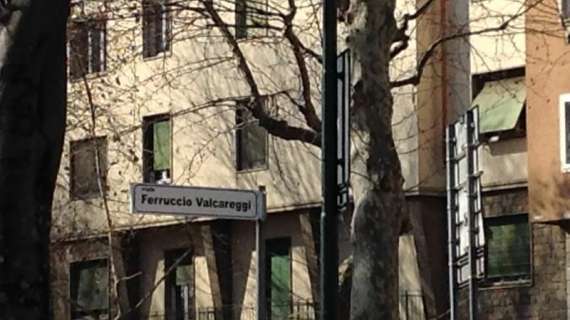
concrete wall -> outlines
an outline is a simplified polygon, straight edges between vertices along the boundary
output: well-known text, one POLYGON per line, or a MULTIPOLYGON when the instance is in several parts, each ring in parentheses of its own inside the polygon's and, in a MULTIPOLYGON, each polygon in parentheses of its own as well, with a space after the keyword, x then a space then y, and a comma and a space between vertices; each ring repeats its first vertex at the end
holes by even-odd
POLYGON ((500 1, 471 1, 470 12, 470 27, 472 32, 481 33, 470 37, 471 45, 471 70, 472 74, 477 74, 508 69, 525 65, 526 52, 525 35, 525 23, 526 1, 522 0, 504 0, 500 1), (499 26, 506 21, 507 23, 505 30, 496 31, 499 26))
POLYGON ((516 138, 482 144, 479 150, 479 165, 481 170, 483 170, 483 174, 481 178, 481 182, 483 189, 497 188, 516 185, 525 185, 527 181, 527 138, 516 138))

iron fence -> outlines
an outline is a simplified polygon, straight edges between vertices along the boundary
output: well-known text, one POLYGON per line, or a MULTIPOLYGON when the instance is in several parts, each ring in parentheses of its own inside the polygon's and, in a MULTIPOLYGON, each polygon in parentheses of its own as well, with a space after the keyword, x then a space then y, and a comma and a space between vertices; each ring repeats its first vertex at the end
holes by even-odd
MULTIPOLYGON (((426 320, 423 296, 421 292, 407 291, 403 291, 400 295, 399 299, 400 315, 400 320, 426 320)), ((213 320, 222 319, 222 314, 229 312, 233 315, 233 319, 242 320, 255 320, 255 306, 235 306, 225 306, 217 309, 212 307, 204 308, 199 308, 196 313, 196 320, 213 320)), ((316 320, 318 309, 317 304, 311 301, 298 301, 288 306, 290 311, 286 314, 283 314, 277 317, 274 315, 271 317, 270 307, 268 307, 268 313, 270 320, 316 320)))
MULTIPOLYGON (((199 308, 196 313, 197 317, 197 320, 216 320, 217 318, 221 318, 221 315, 228 312, 232 313, 234 319, 247 320, 255 320, 255 306, 225 306, 221 308, 206 307, 208 308, 199 308)), ((299 301, 285 307, 289 309, 288 312, 282 313, 278 316, 274 314, 273 316, 269 315, 271 320, 316 320, 315 315, 315 304, 310 301, 299 301)), ((268 314, 271 314, 271 308, 268 308, 268 314)), ((280 307, 275 305, 272 307, 280 307)), ((282 310, 282 308, 277 308, 282 310)))

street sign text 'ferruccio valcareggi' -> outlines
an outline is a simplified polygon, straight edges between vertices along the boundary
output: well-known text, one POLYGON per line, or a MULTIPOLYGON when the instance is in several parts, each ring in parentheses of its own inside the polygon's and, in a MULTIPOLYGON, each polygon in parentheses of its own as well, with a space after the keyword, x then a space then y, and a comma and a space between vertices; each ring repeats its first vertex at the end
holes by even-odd
POLYGON ((135 213, 145 213, 168 214, 202 217, 206 216, 229 219, 239 219, 254 220, 259 218, 260 212, 259 208, 262 200, 262 195, 259 191, 198 187, 194 187, 148 184, 133 184, 131 187, 131 211, 135 213))

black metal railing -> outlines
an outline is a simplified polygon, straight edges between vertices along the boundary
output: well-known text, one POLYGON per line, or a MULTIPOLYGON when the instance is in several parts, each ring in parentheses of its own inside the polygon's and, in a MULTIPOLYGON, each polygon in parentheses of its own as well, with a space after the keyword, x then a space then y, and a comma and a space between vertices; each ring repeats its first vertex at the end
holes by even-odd
MULTIPOLYGON (((280 306, 273 305, 273 308, 281 309, 272 316, 271 307, 270 305, 267 310, 270 320, 315 320, 315 304, 311 301, 298 301, 284 307, 285 312, 283 312, 283 308, 279 308, 280 306)), ((197 320, 215 320, 222 317, 220 316, 226 312, 231 312, 234 319, 240 319, 255 320, 255 306, 225 306, 221 308, 212 308, 214 307, 199 308, 196 313, 197 320)))
MULTIPOLYGON (((198 308, 196 315, 196 320, 213 320, 222 319, 222 314, 231 312, 234 319, 256 320, 256 313, 255 306, 242 306, 234 305, 232 306, 224 306, 221 308, 205 307, 207 308, 198 308)), ((400 306, 400 320, 426 320, 423 296, 421 292, 409 291, 402 291, 399 298, 400 306)), ((272 313, 270 304, 267 311, 270 320, 316 320, 316 310, 318 313, 318 307, 313 301, 297 301, 288 306, 284 306, 285 310, 289 309, 288 312, 278 312, 278 315, 272 313)), ((273 305, 273 308, 282 309, 277 306, 273 305)))

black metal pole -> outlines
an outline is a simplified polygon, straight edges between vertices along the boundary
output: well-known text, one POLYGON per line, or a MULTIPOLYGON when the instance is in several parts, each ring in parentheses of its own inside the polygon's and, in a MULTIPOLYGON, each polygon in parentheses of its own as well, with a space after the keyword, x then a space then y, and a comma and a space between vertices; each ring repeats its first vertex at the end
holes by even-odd
POLYGON ((338 143, 337 114, 337 79, 336 61, 337 51, 336 40, 337 36, 336 15, 336 7, 335 0, 324 0, 323 13, 323 52, 324 60, 322 112, 322 180, 323 210, 321 216, 321 269, 320 312, 322 320, 337 320, 338 270, 338 208, 337 204, 338 190, 337 171, 338 160, 337 147, 338 143))
POLYGON ((449 319, 452 320, 457 320, 457 269, 456 265, 457 249, 456 221, 457 209, 457 197, 455 173, 455 168, 457 164, 456 154, 455 150, 457 150, 456 143, 456 138, 455 125, 450 125, 447 129, 446 133, 447 153, 447 207, 448 229, 448 270, 450 314, 449 319))
POLYGON ((476 226, 474 202, 476 198, 474 195, 476 190, 474 185, 477 181, 475 177, 474 159, 473 148, 475 148, 474 133, 475 128, 474 123, 474 116, 472 111, 466 113, 467 141, 467 156, 468 176, 467 180, 468 206, 469 238, 469 250, 468 257, 470 273, 469 282, 469 320, 478 320, 478 294, 477 271, 477 251, 475 238, 478 231, 476 226))
POLYGON ((264 320, 268 319, 267 315, 266 282, 266 255, 265 242, 263 232, 264 221, 267 213, 265 189, 265 186, 259 186, 259 190, 262 194, 261 208, 257 210, 262 210, 261 217, 256 220, 255 236, 256 248, 256 274, 257 290, 256 297, 257 301, 256 306, 256 320, 264 320))

